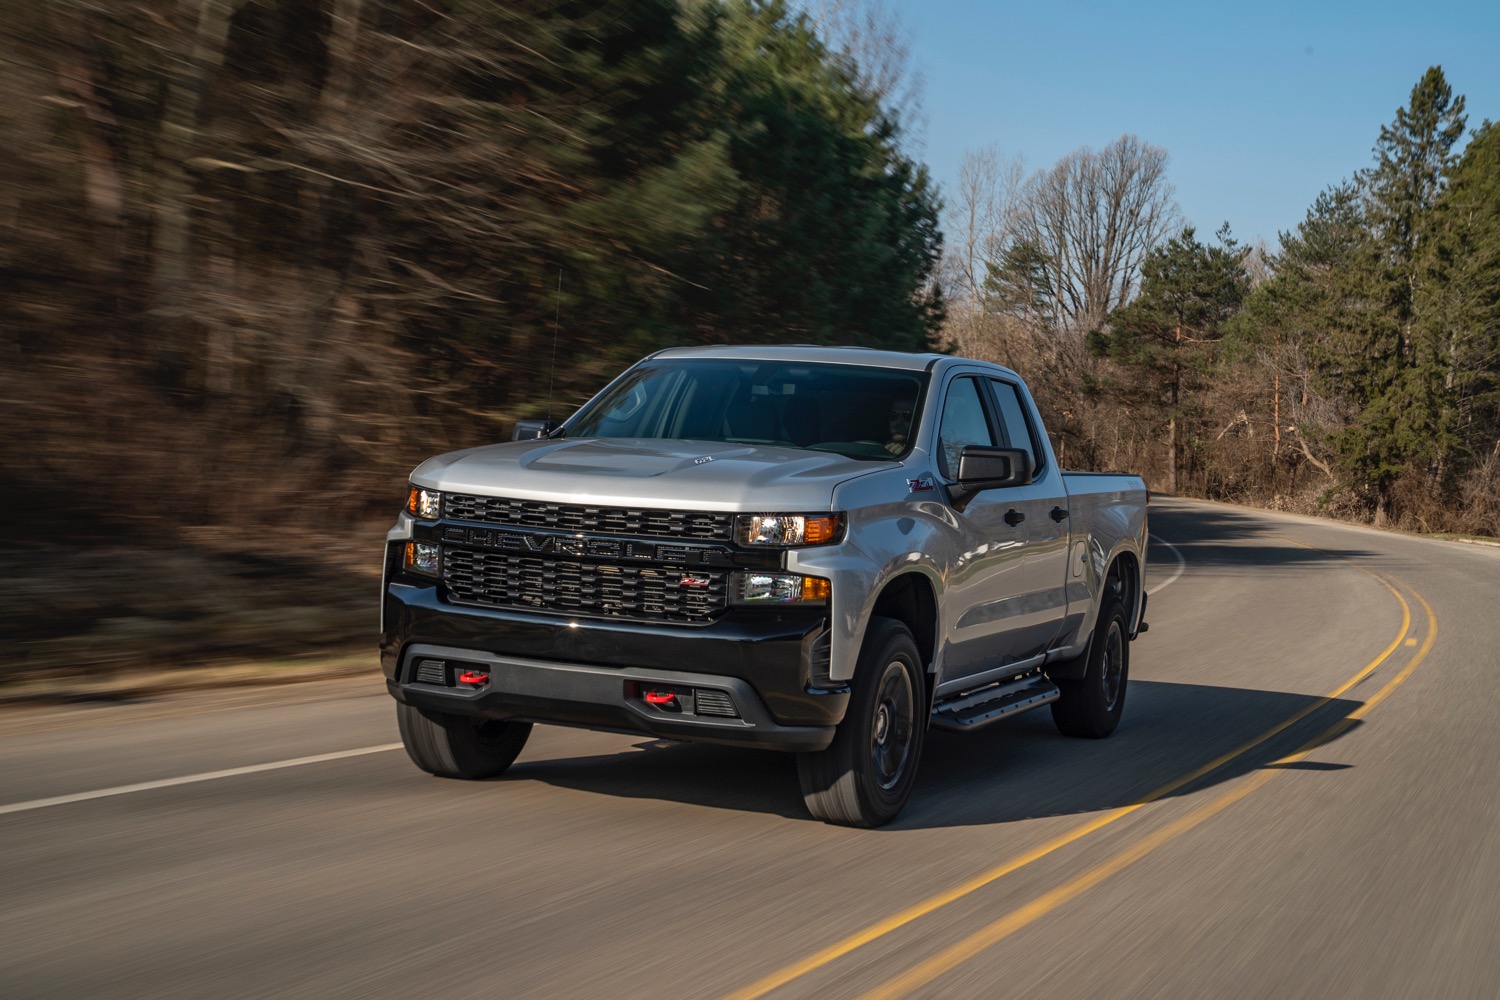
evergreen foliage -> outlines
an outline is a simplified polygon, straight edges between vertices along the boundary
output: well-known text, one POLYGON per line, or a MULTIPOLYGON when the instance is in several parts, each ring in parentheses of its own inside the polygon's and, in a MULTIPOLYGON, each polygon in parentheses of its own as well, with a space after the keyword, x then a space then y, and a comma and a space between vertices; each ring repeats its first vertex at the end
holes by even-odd
MULTIPOLYGON (((1487 121, 1458 154, 1465 127, 1465 104, 1435 65, 1414 85, 1408 102, 1378 134, 1372 167, 1322 192, 1294 232, 1282 234, 1278 253, 1264 256, 1270 273, 1253 289, 1244 273, 1245 253, 1230 242, 1205 248, 1189 230, 1155 251, 1142 267, 1141 292, 1089 338, 1091 350, 1110 361, 1097 383, 1102 397, 1133 415, 1150 413, 1166 445, 1154 479, 1172 489, 1183 471, 1192 489, 1235 498, 1248 495, 1257 481, 1281 491, 1305 482, 1319 486, 1322 498, 1382 522, 1500 532, 1500 137, 1487 121), (1267 463, 1268 475, 1253 470, 1256 461, 1267 463)), ((1016 263, 1006 260, 992 274, 993 292, 1003 298, 1016 263)))
POLYGON ((1090 335, 1090 350, 1110 356, 1126 376, 1125 389, 1157 412, 1167 429, 1167 489, 1175 491, 1182 442, 1194 448, 1202 417, 1196 398, 1213 371, 1227 321, 1239 310, 1249 286, 1244 266, 1247 249, 1236 244, 1227 224, 1216 234, 1217 246, 1199 242, 1193 227, 1187 227, 1149 255, 1142 268, 1140 295, 1111 314, 1107 328, 1090 335))
POLYGON ((1419 259, 1417 292, 1414 301, 1419 341, 1430 343, 1445 363, 1442 379, 1448 414, 1448 426, 1464 465, 1491 460, 1500 448, 1500 128, 1486 120, 1449 173, 1450 183, 1432 212, 1431 235, 1419 259))
POLYGON ((1367 217, 1374 258, 1364 270, 1370 293, 1378 297, 1379 308, 1368 312, 1342 353, 1349 359, 1342 381, 1363 410, 1335 440, 1345 467, 1375 490, 1378 517, 1389 517, 1392 487, 1403 474, 1424 476, 1432 487, 1439 486, 1443 464, 1453 444, 1443 390, 1446 346, 1419 334, 1415 324, 1419 254, 1425 251, 1436 205, 1453 162, 1452 147, 1464 133, 1464 98, 1454 98, 1440 67, 1430 67, 1413 89, 1408 106, 1398 109, 1394 121, 1382 129, 1375 149, 1376 165, 1365 174, 1367 217))

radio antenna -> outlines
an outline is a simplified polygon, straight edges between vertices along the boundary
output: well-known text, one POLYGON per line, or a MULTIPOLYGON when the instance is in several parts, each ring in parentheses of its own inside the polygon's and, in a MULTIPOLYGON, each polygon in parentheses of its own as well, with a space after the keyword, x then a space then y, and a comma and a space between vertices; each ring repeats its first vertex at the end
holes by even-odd
MULTIPOLYGON (((557 287, 555 313, 553 331, 551 363, 549 367, 549 378, 547 408, 547 420, 549 424, 552 419, 553 385, 555 373, 558 332, 560 321, 560 310, 562 275, 562 271, 560 267, 557 287)), ((551 431, 549 428, 543 436, 550 436, 551 431)))

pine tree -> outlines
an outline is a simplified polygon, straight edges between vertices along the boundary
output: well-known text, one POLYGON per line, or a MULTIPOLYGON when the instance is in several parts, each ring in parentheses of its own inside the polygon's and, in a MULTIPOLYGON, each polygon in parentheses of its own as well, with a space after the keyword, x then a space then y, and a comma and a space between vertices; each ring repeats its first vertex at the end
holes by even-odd
POLYGON ((1485 461, 1490 454, 1500 455, 1500 127, 1487 121, 1472 137, 1460 161, 1450 170, 1449 183, 1432 214, 1429 237, 1419 258, 1419 277, 1415 307, 1419 340, 1437 345, 1447 365, 1442 379, 1460 462, 1467 466, 1485 461))
POLYGON ((1217 245, 1207 245, 1197 240, 1194 228, 1188 227, 1150 255, 1143 266, 1140 296, 1111 314, 1108 329, 1090 337, 1091 350, 1109 355, 1133 380, 1136 392, 1161 408, 1166 421, 1167 490, 1177 490, 1181 448, 1184 426, 1190 431, 1195 413, 1193 397, 1213 364, 1226 321, 1240 308, 1249 286, 1243 265, 1247 251, 1234 240, 1226 223, 1217 234, 1217 245))
POLYGON ((1264 381, 1256 388, 1270 432, 1272 463, 1287 462, 1293 475, 1300 460, 1317 467, 1327 480, 1337 480, 1327 457, 1327 435, 1353 418, 1337 392, 1326 392, 1320 372, 1348 376, 1348 366, 1362 361, 1349 353, 1357 337, 1353 335, 1376 309, 1376 304, 1362 289, 1371 253, 1361 187, 1348 180, 1322 191, 1294 231, 1281 233, 1278 253, 1270 259, 1273 275, 1250 292, 1243 309, 1226 328, 1226 352, 1234 362, 1247 364, 1264 381))
POLYGON ((1007 245, 997 261, 987 263, 984 284, 987 306, 992 312, 1014 317, 1036 329, 1051 332, 1056 328, 1056 295, 1051 280, 1052 266, 1045 252, 1035 243, 1024 238, 1018 238, 1007 245))
POLYGON ((1344 466, 1374 491, 1378 524, 1392 514, 1392 488, 1403 475, 1416 472, 1435 484, 1441 477, 1443 458, 1452 445, 1444 387, 1445 346, 1429 337, 1419 338, 1415 322, 1420 254, 1429 238, 1434 209, 1454 160, 1452 148, 1464 132, 1464 98, 1454 97, 1440 67, 1429 68, 1391 124, 1382 128, 1375 150, 1376 164, 1361 177, 1367 192, 1367 220, 1372 233, 1371 254, 1363 270, 1365 296, 1378 299, 1379 309, 1359 318, 1346 352, 1352 363, 1332 375, 1361 407, 1359 417, 1337 440, 1344 466))
POLYGON ((1398 108, 1393 122, 1382 128, 1375 148, 1376 164, 1365 176, 1370 196, 1370 221, 1377 235, 1392 286, 1390 303, 1400 328, 1394 356, 1402 361, 1408 349, 1417 275, 1416 261, 1431 222, 1430 211, 1436 204, 1448 172, 1456 160, 1451 149, 1462 136, 1465 128, 1464 97, 1455 98, 1440 67, 1432 66, 1412 90, 1408 107, 1398 108))

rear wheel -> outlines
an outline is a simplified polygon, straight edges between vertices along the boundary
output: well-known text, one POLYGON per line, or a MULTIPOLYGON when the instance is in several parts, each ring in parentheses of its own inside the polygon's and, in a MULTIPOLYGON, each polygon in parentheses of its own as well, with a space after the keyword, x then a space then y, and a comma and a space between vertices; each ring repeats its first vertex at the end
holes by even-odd
POLYGON ((911 792, 925 734, 924 686, 920 654, 908 628, 896 620, 879 618, 871 622, 856 669, 848 710, 830 746, 823 751, 798 754, 798 768, 805 804, 814 817, 840 826, 873 827, 889 822, 901 811, 911 792))
POLYGON ((1088 650, 1084 675, 1076 680, 1056 680, 1061 696, 1050 705, 1056 727, 1065 735, 1088 738, 1108 737, 1117 727, 1122 714, 1128 680, 1129 660, 1129 640, 1124 608, 1119 595, 1112 589, 1105 592, 1088 650))
POLYGON ((483 719, 424 710, 402 703, 397 703, 398 724, 403 744, 411 760, 422 770, 441 777, 472 779, 492 777, 503 773, 521 752, 532 729, 531 723, 483 719))

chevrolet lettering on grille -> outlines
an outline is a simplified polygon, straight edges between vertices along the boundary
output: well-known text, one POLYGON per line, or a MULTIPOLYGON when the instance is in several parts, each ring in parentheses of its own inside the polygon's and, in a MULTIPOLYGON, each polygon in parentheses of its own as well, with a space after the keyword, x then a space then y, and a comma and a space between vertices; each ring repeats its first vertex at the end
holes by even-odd
POLYGON ((708 549, 678 544, 659 544, 651 542, 577 535, 567 535, 456 526, 445 528, 442 541, 486 549, 537 554, 551 554, 563 556, 698 564, 716 562, 708 549))

